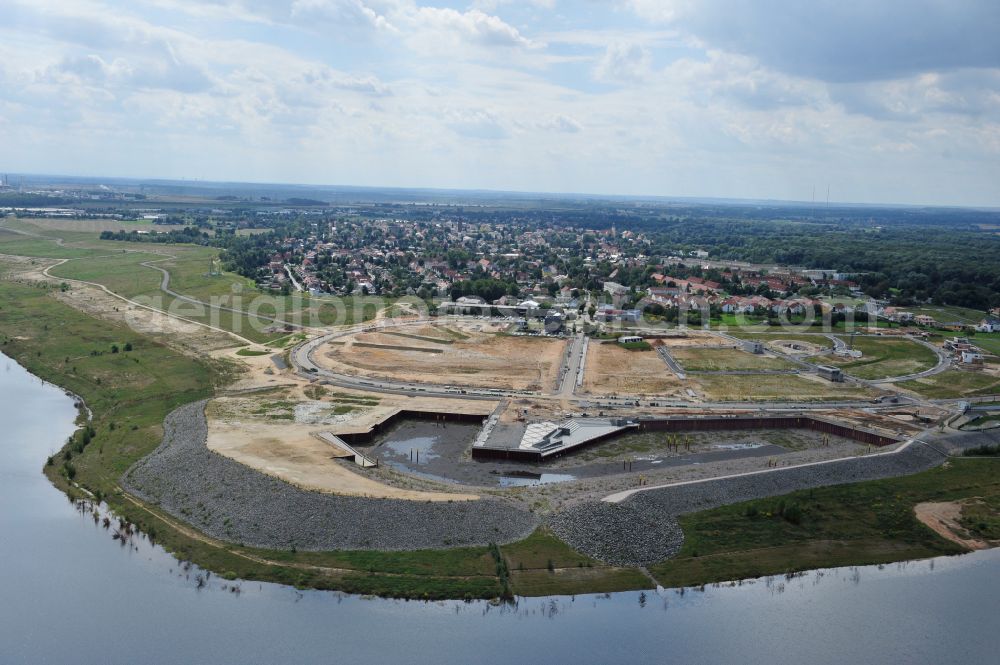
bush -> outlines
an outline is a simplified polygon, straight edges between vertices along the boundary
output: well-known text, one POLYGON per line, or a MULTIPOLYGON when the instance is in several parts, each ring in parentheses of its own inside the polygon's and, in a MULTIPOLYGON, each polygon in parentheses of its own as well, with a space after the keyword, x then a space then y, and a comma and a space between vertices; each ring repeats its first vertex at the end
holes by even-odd
POLYGON ((786 521, 794 525, 797 525, 801 524, 803 514, 800 506, 796 503, 792 503, 783 509, 782 516, 786 521))
POLYGON ((985 444, 978 447, 969 449, 964 452, 964 456, 1000 456, 1000 444, 988 445, 990 444, 985 444))

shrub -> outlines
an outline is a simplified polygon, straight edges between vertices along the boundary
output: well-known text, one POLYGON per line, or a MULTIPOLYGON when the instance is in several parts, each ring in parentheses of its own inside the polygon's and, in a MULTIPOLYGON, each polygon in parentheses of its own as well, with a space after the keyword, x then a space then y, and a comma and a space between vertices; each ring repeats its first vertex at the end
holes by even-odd
POLYGON ((802 510, 798 503, 792 503, 783 509, 782 516, 786 521, 794 525, 798 525, 801 524, 802 518, 802 510))
POLYGON ((969 449, 964 452, 964 456, 1000 456, 1000 444, 989 445, 988 443, 974 448, 969 449))

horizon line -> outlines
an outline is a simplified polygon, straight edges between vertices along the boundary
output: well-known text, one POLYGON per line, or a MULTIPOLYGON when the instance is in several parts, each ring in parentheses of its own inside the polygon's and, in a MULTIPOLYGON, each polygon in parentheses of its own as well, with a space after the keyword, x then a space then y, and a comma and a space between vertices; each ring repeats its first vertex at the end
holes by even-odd
POLYGON ((222 180, 203 178, 176 178, 155 176, 85 175, 11 171, 0 170, 0 174, 8 176, 51 179, 66 178, 91 181, 95 184, 101 184, 101 180, 118 180, 154 183, 164 183, 218 185, 267 186, 350 190, 373 190, 392 191, 513 195, 559 199, 590 198, 614 201, 635 200, 641 201, 646 200, 667 203, 671 201, 695 202, 711 202, 731 204, 777 204, 810 206, 818 209, 844 207, 909 208, 928 208, 1000 212, 1000 204, 961 204, 852 201, 814 201, 802 199, 758 198, 754 197, 607 193, 558 191, 542 191, 472 187, 373 185, 285 182, 258 180, 222 180))

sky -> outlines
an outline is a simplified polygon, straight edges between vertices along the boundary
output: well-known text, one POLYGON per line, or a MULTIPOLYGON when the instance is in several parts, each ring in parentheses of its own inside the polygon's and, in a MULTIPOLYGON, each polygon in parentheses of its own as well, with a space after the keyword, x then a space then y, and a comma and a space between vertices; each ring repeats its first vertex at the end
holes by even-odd
POLYGON ((987 0, 471 0, 427 4, 404 0, 4 0, 0 4, 0 170, 9 172, 290 183, 802 200, 860 202, 1000 206, 1000 1, 987 0))

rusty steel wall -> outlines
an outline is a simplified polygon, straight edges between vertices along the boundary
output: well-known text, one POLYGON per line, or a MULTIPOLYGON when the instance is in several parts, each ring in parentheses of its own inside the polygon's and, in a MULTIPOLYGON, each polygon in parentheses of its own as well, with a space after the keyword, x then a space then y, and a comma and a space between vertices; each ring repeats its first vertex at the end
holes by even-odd
POLYGON ((370 443, 380 434, 400 421, 409 419, 414 420, 422 420, 475 423, 480 423, 488 417, 483 415, 412 410, 400 410, 383 421, 373 426, 369 432, 340 434, 335 435, 350 445, 362 445, 370 443))

